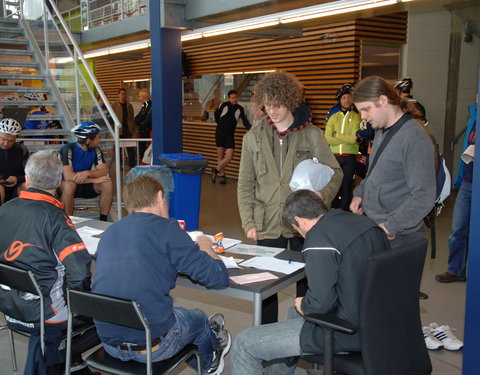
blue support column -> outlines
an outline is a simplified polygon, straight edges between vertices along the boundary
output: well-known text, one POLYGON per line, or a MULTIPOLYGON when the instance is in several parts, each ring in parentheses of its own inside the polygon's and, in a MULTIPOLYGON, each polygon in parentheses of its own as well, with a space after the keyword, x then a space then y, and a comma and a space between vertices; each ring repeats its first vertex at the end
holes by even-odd
POLYGON ((182 152, 182 71, 181 48, 181 30, 161 28, 161 1, 154 0, 149 2, 150 10, 151 65, 152 91, 152 99, 153 105, 152 109, 153 147, 153 164, 158 163, 158 155, 165 152, 170 153, 182 152))
MULTIPOLYGON (((480 337, 480 238, 480 149, 476 148, 473 178, 471 216, 469 245, 466 302, 465 325, 463 360, 463 375, 477 375, 479 372, 479 352, 478 337, 480 337)), ((477 105, 477 128, 480 121, 480 101, 477 105)), ((480 97, 480 77, 479 79, 477 91, 480 97)))

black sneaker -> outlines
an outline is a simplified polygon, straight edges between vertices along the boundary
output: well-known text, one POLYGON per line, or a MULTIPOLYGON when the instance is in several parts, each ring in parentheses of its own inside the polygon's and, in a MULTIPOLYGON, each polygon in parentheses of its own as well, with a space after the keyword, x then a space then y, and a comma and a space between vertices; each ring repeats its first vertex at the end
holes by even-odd
POLYGON ((206 373, 212 375, 217 375, 222 374, 225 364, 225 360, 224 358, 229 351, 231 347, 232 340, 229 332, 225 330, 221 330, 217 336, 219 342, 219 346, 213 353, 213 358, 212 363, 210 368, 206 373))
POLYGON ((219 313, 217 313, 209 317, 210 326, 212 330, 216 334, 220 331, 224 329, 224 319, 225 321, 223 314, 219 313))
POLYGON ((219 171, 215 168, 212 168, 211 177, 212 183, 215 183, 216 181, 217 176, 218 172, 219 171))

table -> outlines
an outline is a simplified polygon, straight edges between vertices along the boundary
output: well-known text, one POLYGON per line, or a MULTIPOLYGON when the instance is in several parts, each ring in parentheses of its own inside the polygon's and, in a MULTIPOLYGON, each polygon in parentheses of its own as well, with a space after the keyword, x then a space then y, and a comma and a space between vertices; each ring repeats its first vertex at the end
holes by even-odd
MULTIPOLYGON (((282 273, 270 272, 278 277, 278 279, 249 284, 240 285, 230 281, 229 286, 221 289, 209 288, 201 284, 191 280, 188 276, 179 274, 177 278, 176 285, 192 288, 253 302, 253 326, 261 325, 262 307, 262 301, 267 298, 283 289, 304 278, 304 268, 287 275, 282 273)), ((76 224, 77 229, 84 226, 105 230, 112 224, 93 219, 89 219, 76 224)), ((274 257, 279 259, 303 262, 303 255, 299 252, 285 250, 274 257)), ((244 268, 240 269, 228 269, 229 276, 235 276, 255 273, 266 272, 263 270, 252 268, 244 268)), ((229 254, 227 249, 224 255, 237 258, 241 256, 244 260, 253 257, 247 255, 229 254)))

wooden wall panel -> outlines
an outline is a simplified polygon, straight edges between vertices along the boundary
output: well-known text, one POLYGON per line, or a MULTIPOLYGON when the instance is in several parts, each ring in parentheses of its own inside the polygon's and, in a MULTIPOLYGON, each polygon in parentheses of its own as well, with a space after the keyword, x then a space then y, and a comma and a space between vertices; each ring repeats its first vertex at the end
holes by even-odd
MULTIPOLYGON (((303 36, 283 39, 247 38, 226 42, 213 43, 206 39, 204 45, 184 46, 183 50, 186 54, 191 76, 238 71, 248 71, 281 69, 295 74, 304 85, 306 90, 306 101, 312 111, 314 123, 323 127, 326 113, 335 103, 335 93, 342 84, 348 82, 353 83, 358 81, 360 73, 361 46, 363 40, 400 45, 406 43, 407 31, 407 12, 309 27, 303 29, 303 36)), ((121 80, 150 78, 150 55, 145 51, 138 60, 131 61, 98 59, 96 67, 97 76, 109 99, 115 100, 121 80)), ((184 135, 183 144, 185 152, 200 153, 209 159, 210 166, 214 166, 216 161, 216 151, 214 139, 215 124, 186 122, 183 127, 184 135)), ((237 177, 242 135, 246 132, 240 125, 237 129, 236 142, 237 152, 226 174, 237 177)))

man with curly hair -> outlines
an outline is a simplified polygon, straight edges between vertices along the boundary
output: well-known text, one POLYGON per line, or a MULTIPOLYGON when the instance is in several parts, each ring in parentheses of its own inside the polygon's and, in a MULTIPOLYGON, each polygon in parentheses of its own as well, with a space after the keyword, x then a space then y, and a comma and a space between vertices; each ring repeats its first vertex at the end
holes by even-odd
MULTIPOLYGON (((268 74, 255 86, 253 100, 259 108, 265 107, 265 113, 260 123, 244 135, 238 183, 238 204, 243 228, 248 238, 256 241, 258 245, 285 248, 289 245, 291 250, 301 251, 303 241, 296 231, 282 220, 282 208, 291 190, 289 185, 294 169, 301 161, 315 157, 322 163, 332 168, 335 172, 329 184, 318 193, 326 204, 330 205, 338 190, 342 180, 342 171, 328 145, 322 131, 311 123, 311 114, 308 108, 303 104, 302 87, 300 83, 293 75, 281 71, 268 74)), ((278 297, 274 295, 263 301, 262 324, 278 321, 278 297)), ((305 294, 306 284, 297 284, 297 296, 305 294)))

